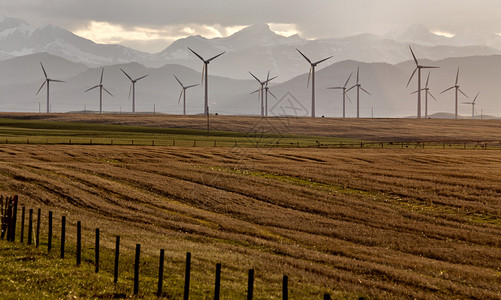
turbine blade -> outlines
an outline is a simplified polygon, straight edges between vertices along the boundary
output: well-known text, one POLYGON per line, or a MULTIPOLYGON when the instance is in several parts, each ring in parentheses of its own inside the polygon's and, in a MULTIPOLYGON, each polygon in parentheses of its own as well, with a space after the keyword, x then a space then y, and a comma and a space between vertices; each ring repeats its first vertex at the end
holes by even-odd
POLYGON ((418 91, 416 91, 411 93, 410 94, 410 95, 418 93, 418 91))
POLYGON ((66 82, 61 80, 48 79, 49 81, 54 82, 66 82))
POLYGON ((102 68, 101 76, 100 81, 100 85, 102 85, 103 80, 104 68, 102 68))
POLYGON ((365 88, 360 87, 360 89, 369 95, 371 95, 369 92, 364 89, 365 88))
POLYGON ((42 68, 44 75, 47 80, 48 76, 46 72, 42 63, 41 61, 40 64, 42 68))
POLYGON ((226 53, 224 52, 221 53, 207 60, 206 62, 209 62, 226 53))
POLYGON ((133 81, 131 77, 122 69, 120 67, 120 69, 130 81, 133 81))
POLYGON ((426 81, 425 88, 428 88, 428 86, 430 75, 431 72, 428 72, 427 80, 426 81))
POLYGON ((315 62, 314 64, 316 65, 321 63, 333 57, 334 56, 329 56, 331 57, 328 57, 319 61, 315 62))
POLYGON ((406 88, 408 87, 413 77, 418 69, 419 68, 415 68, 411 76, 410 77, 408 82, 406 88))
POLYGON ((112 93, 110 93, 103 85, 103 90, 107 92, 110 96, 114 97, 112 93))
POLYGON ((472 104, 474 104, 480 92, 479 91, 472 102, 472 104))
POLYGON ((312 64, 311 60, 307 57, 299 50, 296 48, 296 49, 308 62, 308 63, 312 64))
POLYGON ((261 82, 254 74, 249 71, 250 75, 257 81, 261 84, 261 82))
POLYGON ((267 76, 266 82, 267 82, 271 79, 269 79, 270 73, 270 71, 268 71, 267 76))
POLYGON ((313 67, 310 67, 309 74, 308 75, 307 88, 309 88, 309 85, 312 71, 313 67))
POLYGON ((344 89, 344 87, 329 87, 326 89, 344 89))
POLYGON ((451 87, 441 92, 440 94, 442 94, 456 87, 454 86, 451 87))
POLYGON ((128 98, 130 101, 132 89, 133 83, 131 83, 129 91, 129 95, 128 98))
POLYGON ((260 89, 256 90, 250 93, 252 94, 256 93, 260 91, 260 89))
POLYGON ((203 86, 203 81, 205 73, 205 68, 206 70, 205 66, 206 68, 206 64, 204 63, 202 71, 201 84, 199 85, 203 86))
POLYGON ((352 89, 356 87, 356 85, 353 86, 346 90, 346 92, 348 92, 352 89))
POLYGON ((36 94, 37 96, 38 94, 42 88, 43 88, 46 83, 46 81, 44 81, 42 85, 40 87, 36 94))
POLYGON ((271 96, 277 100, 279 99, 269 90, 268 91, 268 92, 271 96))
POLYGON ((346 82, 343 87, 346 87, 353 73, 350 73, 350 74, 346 82))
POLYGON ((97 85, 95 86, 94 86, 84 91, 85 92, 87 92, 100 86, 101 85, 97 85))
POLYGON ((173 75, 177 81, 181 86, 183 88, 184 88, 183 84, 181 82, 176 76, 176 75, 173 74, 173 75))
POLYGON ((179 94, 178 104, 179 104, 184 91, 186 90, 182 89, 180 95, 179 94))
POLYGON ((275 76, 269 79, 267 79, 266 84, 267 87, 268 85, 268 83, 273 80, 277 78, 279 76, 275 76))
POLYGON ((194 84, 192 85, 191 85, 184 87, 184 89, 188 89, 199 85, 200 84, 194 84))
POLYGON ((467 98, 469 98, 462 90, 458 88, 458 89, 461 93, 462 94, 467 98))
POLYGON ((201 60, 205 62, 206 61, 202 58, 204 57, 202 57, 197 53, 190 48, 188 47, 189 50, 193 53, 201 60))
POLYGON ((136 82, 150 75, 148 74, 149 75, 145 75, 141 77, 140 77, 135 80, 136 82))
POLYGON ((441 67, 433 66, 421 66, 421 68, 426 69, 440 68, 441 67))
POLYGON ((428 91, 427 90, 428 95, 430 95, 434 100, 438 102, 438 100, 428 91))
POLYGON ((458 67, 456 79, 455 83, 456 87, 458 85, 459 71, 459 67, 458 67))
POLYGON ((347 93, 346 91, 345 94, 345 95, 347 99, 348 99, 351 104, 352 102, 350 98, 347 93))
POLYGON ((410 50, 416 65, 416 66, 419 65, 418 61, 410 45, 409 44, 409 48, 410 50))
POLYGON ((359 65, 357 68, 357 84, 359 84, 359 65))

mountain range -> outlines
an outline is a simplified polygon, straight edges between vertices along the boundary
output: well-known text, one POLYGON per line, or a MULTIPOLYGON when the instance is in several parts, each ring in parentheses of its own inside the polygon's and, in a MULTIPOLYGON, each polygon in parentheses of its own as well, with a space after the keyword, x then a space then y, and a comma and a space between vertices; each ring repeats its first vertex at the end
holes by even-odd
MULTIPOLYGON (((429 114, 454 111, 453 92, 439 95, 441 91, 453 85, 457 69, 461 66, 460 81, 462 89, 472 98, 480 90, 477 108, 479 113, 501 116, 500 94, 501 90, 497 82, 501 75, 501 52, 498 48, 498 35, 462 34, 452 38, 435 35, 419 24, 392 31, 385 36, 365 34, 342 38, 307 40, 297 35, 286 37, 275 34, 266 24, 252 25, 226 38, 209 39, 199 36, 192 36, 177 40, 157 54, 145 53, 118 45, 101 45, 77 36, 66 30, 51 25, 33 29, 25 21, 4 17, 0 22, 0 111, 43 112, 45 107, 45 92, 35 95, 44 78, 40 65, 42 61, 50 77, 66 81, 51 85, 51 112, 98 110, 98 90, 83 92, 88 88, 98 84, 101 66, 105 66, 104 85, 115 97, 104 94, 104 110, 110 112, 130 112, 129 81, 119 69, 123 69, 133 77, 150 75, 136 84, 137 111, 180 114, 183 106, 178 103, 180 87, 173 75, 177 76, 186 84, 201 84, 201 62, 186 47, 191 48, 208 57, 223 51, 227 52, 210 65, 210 104, 212 113, 258 115, 260 111, 257 95, 250 93, 258 88, 258 83, 249 75, 248 70, 264 80, 269 69, 273 76, 280 76, 270 84, 271 91, 279 99, 269 98, 270 115, 309 115, 311 91, 306 85, 309 65, 295 50, 300 49, 314 60, 333 55, 332 59, 322 64, 316 73, 317 99, 317 116, 341 117, 342 93, 326 87, 343 85, 348 76, 353 73, 349 86, 353 86, 356 69, 360 66, 360 78, 363 85, 372 95, 361 94, 361 117, 403 117, 416 115, 416 95, 410 95, 416 88, 416 79, 406 88, 407 81, 415 66, 408 48, 410 43, 422 63, 441 66, 431 72, 430 89, 439 102, 429 99, 429 114), (462 43, 474 43, 465 47, 462 43), (474 44, 475 39, 481 44, 474 44)), ((187 91, 187 108, 189 115, 203 112, 203 88, 196 87, 187 91)), ((355 103, 347 102, 347 116, 355 116, 355 103)), ((460 114, 471 115, 471 105, 460 105, 460 114)), ((350 91, 350 99, 355 102, 355 95, 350 91)), ((427 74, 423 72, 423 84, 427 74)))

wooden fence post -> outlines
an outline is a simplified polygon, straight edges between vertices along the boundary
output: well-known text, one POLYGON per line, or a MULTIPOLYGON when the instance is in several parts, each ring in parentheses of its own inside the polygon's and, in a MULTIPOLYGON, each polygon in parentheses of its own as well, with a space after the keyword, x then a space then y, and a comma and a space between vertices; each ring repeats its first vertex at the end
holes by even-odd
POLYGON ((37 220, 36 231, 36 235, 35 246, 37 247, 39 246, 40 236, 40 227, 41 221, 40 223, 41 215, 41 210, 42 209, 38 208, 37 213, 37 220))
POLYGON ((135 256, 134 275, 134 295, 137 295, 139 292, 139 272, 140 254, 140 244, 136 244, 135 256))
POLYGON ((15 242, 16 229, 17 217, 18 198, 18 197, 19 196, 15 195, 12 200, 13 202, 13 210, 12 219, 12 223, 11 227, 12 227, 10 239, 11 242, 15 242))
POLYGON ((81 221, 77 221, 77 236, 76 255, 76 264, 78 267, 81 263, 81 225, 81 221))
POLYGON ((248 287, 247 300, 252 300, 253 298, 254 279, 254 269, 249 269, 248 274, 248 287))
POLYGON ((49 211, 48 220, 49 224, 48 222, 48 252, 50 252, 52 247, 52 237, 53 225, 52 221, 53 217, 53 212, 51 211, 49 211))
POLYGON ((160 297, 162 296, 163 283, 164 269, 164 249, 162 249, 160 250, 159 263, 159 272, 158 279, 157 296, 160 297))
POLYGON ((183 299, 185 300, 189 300, 190 278, 191 260, 191 254, 192 253, 188 252, 186 254, 186 261, 185 278, 184 291, 184 295, 183 299))
POLYGON ((28 240, 27 244, 30 245, 32 244, 33 238, 33 209, 29 209, 29 213, 28 228, 28 240))
POLYGON ((66 216, 62 216, 61 225, 61 241, 60 256, 63 260, 64 259, 65 249, 65 232, 66 216))
POLYGON ((286 275, 283 276, 282 293, 282 299, 284 300, 288 300, 288 276, 286 275))
POLYGON ((219 300, 220 298, 220 288, 221 270, 221 263, 217 263, 216 266, 215 286, 214 295, 214 300, 219 300))
POLYGON ((96 228, 95 231, 95 273, 98 273, 99 271, 99 264, 100 240, 100 232, 99 228, 96 228))
POLYGON ((24 241, 24 237, 25 221, 25 206, 22 206, 21 224, 21 231, 20 242, 23 243, 24 241))
POLYGON ((116 284, 118 280, 118 275, 119 257, 120 240, 120 236, 116 236, 116 240, 115 255, 114 273, 114 283, 116 284))

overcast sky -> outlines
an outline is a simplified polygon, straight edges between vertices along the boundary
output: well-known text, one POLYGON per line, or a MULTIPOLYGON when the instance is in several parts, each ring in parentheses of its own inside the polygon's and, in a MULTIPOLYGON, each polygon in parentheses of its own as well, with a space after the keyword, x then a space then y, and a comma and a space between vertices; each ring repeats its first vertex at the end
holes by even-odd
POLYGON ((65 28, 77 34, 101 43, 118 43, 141 50, 151 52, 161 51, 176 39, 190 35, 199 34, 208 38, 230 35, 244 26, 256 23, 268 23, 274 31, 287 35, 298 33, 305 38, 336 37, 365 33, 384 34, 393 29, 414 23, 421 23, 432 31, 453 34, 472 28, 490 32, 501 33, 501 0, 348 0, 344 1, 332 0, 255 0, 251 1, 231 0, 134 0, 0 0, 0 14, 23 19, 34 27, 51 24, 65 28))

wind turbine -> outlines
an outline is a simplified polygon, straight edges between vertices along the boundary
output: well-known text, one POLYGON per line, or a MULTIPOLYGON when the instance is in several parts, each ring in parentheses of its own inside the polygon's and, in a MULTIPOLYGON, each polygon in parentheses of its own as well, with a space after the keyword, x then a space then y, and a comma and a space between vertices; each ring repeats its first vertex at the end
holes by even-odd
POLYGON ((439 67, 431 66, 426 66, 420 65, 410 45, 409 44, 409 48, 413 57, 416 67, 413 72, 407 84, 407 88, 416 72, 417 70, 418 74, 418 88, 417 92, 418 96, 417 107, 417 118, 420 119, 421 117, 421 69, 426 69, 437 68, 439 67))
MULTIPOLYGON (((428 118, 428 95, 430 95, 436 102, 437 100, 429 91, 428 85, 430 76, 430 72, 429 71, 427 78, 426 85, 425 83, 425 87, 426 88, 420 89, 425 91, 425 118, 428 118)), ((418 91, 414 91, 416 92, 410 93, 413 94, 418 93, 418 91)))
POLYGON ((265 89, 265 95, 266 107, 265 116, 268 116, 268 94, 269 94, 274 98, 277 100, 279 99, 270 91, 270 90, 268 86, 268 82, 267 82, 264 89, 265 89))
POLYGON ((132 79, 122 68, 121 70, 125 75, 131 82, 131 86, 129 92, 129 98, 130 100, 131 89, 132 91, 132 113, 135 113, 135 86, 136 82, 148 76, 149 75, 145 75, 136 79, 132 79))
MULTIPOLYGON (((268 89, 268 83, 272 80, 278 77, 276 76, 270 79, 269 76, 270 74, 268 70, 267 80, 263 81, 262 81, 255 76, 254 74, 249 71, 250 75, 260 84, 260 88, 257 90, 251 93, 252 94, 258 92, 259 92, 258 97, 258 102, 260 98, 261 100, 261 117, 269 115, 268 114, 268 107, 267 103, 268 103, 267 99, 268 89), (265 94, 266 91, 266 96, 265 94)), ((276 98, 273 94, 271 95, 276 98)))
POLYGON ((90 91, 91 90, 99 87, 100 91, 99 96, 99 98, 100 114, 102 114, 102 94, 103 90, 107 92, 109 95, 113 97, 113 96, 109 91, 104 88, 103 84, 103 80, 104 68, 102 68, 101 76, 100 80, 100 84, 90 88, 85 91, 86 92, 90 91))
POLYGON ((188 85, 190 86, 184 86, 180 80, 174 75, 173 75, 179 84, 181 85, 182 89, 179 98, 178 103, 178 105, 180 101, 182 96, 184 96, 183 99, 183 115, 186 115, 186 90, 193 87, 197 86, 199 84, 188 85))
POLYGON ((457 74, 455 84, 455 85, 441 92, 440 94, 442 94, 454 88, 455 88, 455 119, 458 119, 458 90, 462 94, 467 98, 469 98, 460 88, 459 84, 458 86, 459 73, 459 69, 458 67, 457 74))
POLYGON ((323 59, 316 62, 312 62, 308 57, 303 54, 300 50, 296 49, 306 60, 310 65, 310 69, 309 71, 307 87, 309 86, 310 78, 311 76, 312 82, 312 100, 311 117, 315 117, 315 67, 319 64, 333 57, 331 56, 323 59))
POLYGON ((342 89, 343 91, 343 118, 345 118, 346 117, 345 110, 346 105, 344 104, 347 96, 351 103, 351 101, 347 94, 347 85, 349 81, 350 80, 353 73, 351 73, 348 78, 345 84, 341 87, 330 87, 327 89, 342 89))
POLYGON ((347 90, 345 91, 347 92, 356 87, 357 89, 357 118, 359 118, 360 117, 359 110, 360 89, 369 95, 371 95, 370 93, 363 88, 362 87, 359 81, 359 67, 357 67, 357 78, 356 83, 355 85, 351 87, 347 90))
POLYGON ((472 119, 474 119, 475 115, 475 104, 477 103, 475 103, 478 96, 480 92, 479 91, 472 102, 464 102, 461 104, 468 104, 472 105, 472 119))
POLYGON ((43 62, 40 62, 45 78, 45 80, 37 92, 36 95, 38 95, 40 91, 44 86, 46 83, 47 87, 47 113, 51 112, 50 111, 49 93, 50 87, 49 89, 50 83, 51 82, 64 82, 64 81, 52 79, 48 78, 48 76, 46 72, 42 63, 43 62))
POLYGON ((208 116, 209 111, 208 110, 208 66, 211 61, 224 54, 226 52, 223 52, 211 58, 206 60, 201 56, 190 48, 188 47, 189 50, 194 54, 201 60, 203 61, 204 65, 202 71, 202 83, 203 85, 204 74, 205 76, 205 86, 204 107, 204 114, 208 116))

